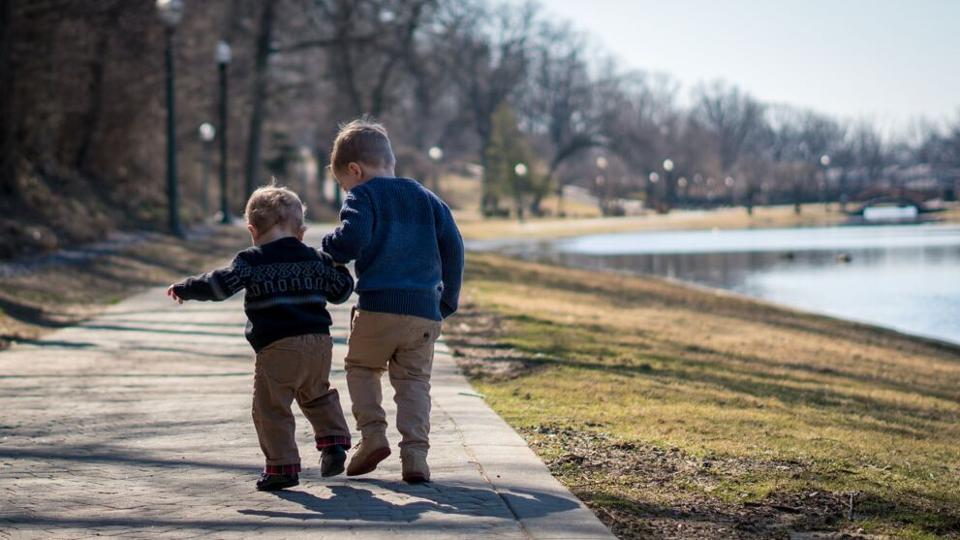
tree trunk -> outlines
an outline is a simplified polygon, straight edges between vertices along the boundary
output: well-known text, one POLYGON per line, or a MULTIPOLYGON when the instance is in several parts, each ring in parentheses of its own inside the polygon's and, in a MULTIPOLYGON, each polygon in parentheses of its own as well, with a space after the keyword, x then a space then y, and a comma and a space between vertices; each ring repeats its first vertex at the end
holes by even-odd
MULTIPOLYGON (((318 200, 321 205, 327 205, 326 189, 328 170, 329 150, 321 146, 317 146, 315 152, 317 163, 317 184, 318 200)), ((318 133, 318 138, 325 136, 318 133)))
POLYGON ((270 56, 275 5, 274 0, 264 0, 261 15, 257 42, 255 62, 254 83, 252 97, 252 109, 250 121, 245 171, 246 175, 245 194, 248 198, 259 182, 261 139, 266 93, 268 60, 270 56))
POLYGON ((483 175, 481 181, 481 215, 488 217, 492 216, 496 213, 498 204, 497 198, 493 193, 491 189, 488 168, 489 170, 489 160, 486 154, 488 143, 483 143, 484 150, 481 155, 481 166, 483 170, 483 175))
POLYGON ((107 62, 106 58, 108 51, 111 29, 116 26, 115 11, 99 31, 96 44, 94 57, 90 65, 89 103, 80 126, 80 142, 74 162, 76 169, 82 173, 89 173, 88 168, 93 144, 102 116, 104 96, 103 89, 107 62))
POLYGON ((0 0, 0 193, 6 196, 13 196, 16 192, 16 165, 17 161, 16 136, 16 121, 13 115, 14 107, 14 93, 15 71, 12 55, 13 33, 13 6, 16 0, 0 0))
POLYGON ((543 199, 543 195, 539 193, 535 193, 528 207, 528 210, 531 217, 542 217, 543 215, 542 203, 543 199))

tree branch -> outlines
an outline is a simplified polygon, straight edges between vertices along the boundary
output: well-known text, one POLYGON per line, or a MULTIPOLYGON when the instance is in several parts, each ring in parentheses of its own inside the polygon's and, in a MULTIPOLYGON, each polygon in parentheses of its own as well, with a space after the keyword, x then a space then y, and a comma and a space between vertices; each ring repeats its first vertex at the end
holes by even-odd
POLYGON ((269 52, 272 54, 294 52, 314 48, 323 48, 354 43, 363 43, 375 40, 378 36, 370 34, 362 36, 338 38, 330 38, 310 40, 295 43, 272 46, 269 52))

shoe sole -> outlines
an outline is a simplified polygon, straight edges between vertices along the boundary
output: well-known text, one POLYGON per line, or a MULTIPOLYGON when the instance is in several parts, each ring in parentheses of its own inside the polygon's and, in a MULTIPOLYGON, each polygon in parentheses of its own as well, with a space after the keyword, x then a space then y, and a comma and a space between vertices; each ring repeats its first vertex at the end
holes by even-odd
POLYGON ((370 473, 376 469, 378 464, 388 457, 391 453, 390 448, 382 448, 371 453, 367 459, 356 468, 352 470, 348 468, 347 472, 347 476, 357 476, 370 473))
POLYGON ((292 487, 299 485, 299 480, 291 482, 284 484, 277 484, 263 487, 257 486, 257 491, 277 491, 292 487))

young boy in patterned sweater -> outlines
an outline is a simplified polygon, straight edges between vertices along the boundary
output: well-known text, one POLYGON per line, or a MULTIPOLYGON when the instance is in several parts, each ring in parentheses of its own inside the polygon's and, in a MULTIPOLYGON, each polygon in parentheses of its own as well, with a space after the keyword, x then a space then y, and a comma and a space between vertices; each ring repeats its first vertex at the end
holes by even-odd
POLYGON ((258 490, 272 491, 297 485, 300 463, 291 404, 295 399, 314 429, 316 445, 321 452, 321 472, 324 478, 342 473, 350 440, 349 429, 343 414, 337 390, 330 386, 332 343, 329 331, 332 321, 325 302, 338 304, 346 301, 353 291, 353 280, 348 270, 337 264, 327 255, 302 243, 304 231, 304 207, 296 192, 272 185, 255 190, 247 203, 245 215, 254 246, 238 253, 228 267, 190 278, 169 287, 167 294, 176 301, 193 300, 223 301, 243 289, 245 293, 244 309, 248 318, 245 334, 256 353, 252 414, 266 466, 256 485, 258 490))

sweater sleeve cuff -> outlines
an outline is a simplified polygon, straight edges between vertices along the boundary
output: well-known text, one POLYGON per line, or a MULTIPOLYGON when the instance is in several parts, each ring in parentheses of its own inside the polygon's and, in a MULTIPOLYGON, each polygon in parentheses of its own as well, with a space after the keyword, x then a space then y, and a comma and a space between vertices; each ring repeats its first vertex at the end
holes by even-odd
POLYGON ((332 235, 327 235, 321 242, 322 249, 332 260, 332 261, 338 264, 344 264, 348 263, 350 259, 346 257, 334 246, 333 237, 332 235))

